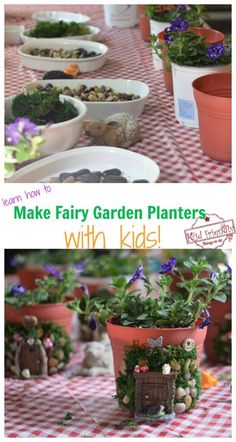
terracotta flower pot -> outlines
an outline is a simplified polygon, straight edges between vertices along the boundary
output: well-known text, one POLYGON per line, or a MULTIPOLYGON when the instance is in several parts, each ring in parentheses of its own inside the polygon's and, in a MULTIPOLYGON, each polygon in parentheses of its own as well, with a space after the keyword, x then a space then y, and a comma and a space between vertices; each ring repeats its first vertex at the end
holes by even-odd
POLYGON ((124 327, 115 323, 115 318, 112 318, 106 322, 107 327, 107 331, 111 342, 113 353, 115 376, 116 379, 122 369, 122 363, 123 363, 125 347, 132 346, 133 342, 139 343, 140 345, 147 344, 148 337, 149 338, 155 339, 161 336, 163 337, 163 345, 182 345, 182 344, 186 338, 190 338, 195 341, 197 349, 198 362, 200 365, 200 357, 206 335, 207 328, 201 329, 197 326, 184 328, 146 328, 124 327))
POLYGON ((17 269, 17 274, 19 278, 19 282, 28 289, 31 290, 37 287, 35 283, 35 279, 39 278, 40 279, 49 274, 48 273, 42 266, 26 266, 21 268, 17 269))
POLYGON ((224 317, 227 313, 231 313, 231 298, 225 303, 220 302, 214 300, 211 305, 210 314, 211 314, 212 322, 208 327, 207 333, 204 345, 206 355, 208 360, 216 362, 219 362, 218 356, 215 352, 214 347, 214 340, 218 334, 220 329, 221 324, 224 319, 224 317))
POLYGON ((72 318, 73 312, 67 308, 65 304, 61 303, 55 304, 47 304, 29 305, 16 309, 10 304, 5 304, 5 322, 12 323, 23 324, 23 317, 27 315, 32 316, 36 316, 39 322, 47 322, 51 321, 56 324, 62 327, 69 334, 71 334, 72 328, 72 318))
POLYGON ((150 27, 150 23, 149 19, 144 13, 144 5, 138 5, 139 23, 139 27, 142 39, 146 42, 148 42, 151 34, 150 27))
POLYGON ((195 100, 197 105, 199 122, 200 140, 202 149, 206 155, 216 160, 224 162, 231 162, 231 73, 222 73, 220 74, 212 74, 201 77, 193 81, 193 88, 195 100))
MULTIPOLYGON (((220 43, 224 41, 224 34, 220 32, 213 29, 208 28, 192 27, 194 28, 190 28, 190 29, 194 34, 205 37, 205 41, 207 44, 211 44, 220 43)), ((163 62, 163 73, 165 86, 167 91, 172 95, 173 95, 173 83, 171 66, 169 70, 167 70, 167 63, 164 59, 163 62)), ((158 37, 160 44, 164 45, 162 51, 163 55, 166 51, 168 54, 168 46, 165 42, 164 36, 164 32, 158 33, 158 37)))

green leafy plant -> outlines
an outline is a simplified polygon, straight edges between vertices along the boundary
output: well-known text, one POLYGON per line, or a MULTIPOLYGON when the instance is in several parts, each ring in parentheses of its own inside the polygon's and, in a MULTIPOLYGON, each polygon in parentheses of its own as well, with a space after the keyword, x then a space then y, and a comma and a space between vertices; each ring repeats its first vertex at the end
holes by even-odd
POLYGON ((176 260, 173 256, 168 263, 162 265, 162 270, 155 285, 150 281, 149 277, 143 274, 143 270, 141 265, 139 265, 133 277, 127 281, 125 277, 114 279, 112 287, 115 293, 110 298, 97 296, 91 299, 87 296, 79 300, 70 301, 68 307, 84 315, 89 318, 89 324, 92 328, 96 327, 95 321, 98 320, 101 325, 105 325, 107 319, 113 317, 117 323, 124 326, 148 328, 163 327, 184 327, 193 326, 197 320, 203 319, 199 327, 202 328, 210 323, 210 316, 207 309, 213 300, 225 302, 227 298, 224 292, 225 287, 230 283, 230 276, 229 272, 225 271, 217 273, 213 271, 209 277, 202 278, 201 274, 205 271, 211 272, 212 268, 205 259, 204 257, 195 260, 191 258, 185 262, 183 268, 176 267, 176 260), (144 281, 145 294, 139 289, 132 290, 132 284, 140 279, 144 281), (177 286, 181 290, 174 292, 170 289, 173 279, 171 275, 178 278, 177 286), (192 274, 191 279, 185 279, 185 273, 186 269, 192 274))
POLYGON ((19 308, 25 305, 48 304, 61 303, 65 301, 67 296, 72 294, 75 287, 79 286, 77 272, 73 269, 69 269, 65 271, 60 271, 49 265, 45 266, 49 274, 41 279, 36 279, 35 282, 37 286, 34 290, 27 290, 21 285, 15 285, 12 287, 7 287, 5 295, 5 302, 12 305, 16 308, 19 308))
POLYGON ((37 38, 56 38, 74 36, 80 36, 84 35, 91 34, 89 27, 82 23, 71 22, 69 23, 61 21, 57 22, 42 21, 36 24, 34 28, 26 32, 26 36, 37 38))
MULTIPOLYGON (((200 67, 209 66, 225 65, 231 63, 231 47, 229 44, 224 46, 223 44, 219 43, 212 45, 206 44, 204 36, 199 36, 189 31, 184 32, 173 32, 173 41, 168 44, 168 50, 167 57, 170 61, 179 65, 200 67)), ((162 56, 159 52, 160 47, 157 47, 158 54, 162 56)))
POLYGON ((202 26, 203 22, 202 21, 202 16, 203 18, 205 8, 204 5, 190 5, 192 6, 184 5, 145 5, 145 13, 150 19, 162 22, 170 22, 178 18, 189 21, 191 26, 202 26))
POLYGON ((38 125, 54 124, 72 119, 78 116, 78 111, 70 101, 61 101, 59 96, 60 94, 58 90, 54 88, 49 88, 51 89, 40 91, 32 91, 20 94, 15 96, 12 102, 12 113, 15 118, 20 117, 26 117, 34 123, 38 125))

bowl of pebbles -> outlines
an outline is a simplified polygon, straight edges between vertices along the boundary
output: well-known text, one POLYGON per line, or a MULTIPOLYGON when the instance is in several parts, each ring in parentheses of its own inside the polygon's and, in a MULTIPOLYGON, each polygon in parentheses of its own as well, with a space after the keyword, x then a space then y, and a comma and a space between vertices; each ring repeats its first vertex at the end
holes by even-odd
POLYGON ((107 78, 101 79, 84 79, 80 80, 75 79, 73 80, 44 80, 26 84, 23 89, 27 91, 38 90, 44 90, 48 88, 55 87, 64 95, 69 96, 84 102, 88 108, 87 119, 104 119, 115 113, 126 112, 132 115, 136 118, 142 114, 149 95, 149 86, 145 83, 137 80, 119 79, 111 79, 107 78))
POLYGON ((95 71, 99 69, 104 65, 108 47, 104 44, 92 41, 80 40, 77 41, 69 38, 61 38, 59 39, 39 39, 24 44, 19 50, 22 65, 31 69, 42 71, 59 70, 63 71, 72 64, 77 63, 79 66, 79 71, 82 73, 95 71))
POLYGON ((115 147, 101 146, 90 146, 74 149, 66 152, 62 152, 37 161, 19 170, 8 179, 8 182, 17 183, 36 183, 40 182, 72 184, 107 183, 113 184, 116 183, 152 183, 157 182, 160 174, 160 169, 157 163, 145 156, 131 151, 115 147))

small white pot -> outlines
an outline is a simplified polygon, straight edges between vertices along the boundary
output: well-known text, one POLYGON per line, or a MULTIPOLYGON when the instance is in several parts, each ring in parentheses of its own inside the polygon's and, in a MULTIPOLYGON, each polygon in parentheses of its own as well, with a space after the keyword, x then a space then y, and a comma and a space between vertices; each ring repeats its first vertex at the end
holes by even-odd
POLYGON ((105 20, 106 26, 110 27, 125 28, 133 27, 133 26, 137 25, 138 21, 138 14, 137 5, 125 5, 119 4, 121 5, 104 5, 104 10, 105 20))
MULTIPOLYGON (((61 152, 74 147, 77 143, 83 129, 82 122, 85 117, 87 112, 87 108, 85 104, 81 101, 77 100, 72 97, 60 95, 61 101, 70 101, 76 108, 78 112, 78 116, 70 120, 61 123, 53 124, 48 127, 44 126, 38 126, 43 132, 46 142, 39 148, 39 152, 41 157, 51 155, 56 153, 61 152)), ((5 99, 5 113, 7 119, 11 117, 11 111, 12 101, 14 97, 13 96, 5 99)))
POLYGON ((227 65, 203 67, 181 66, 171 62, 172 69, 174 97, 175 113, 176 118, 180 124, 190 127, 197 128, 199 127, 197 106, 196 105, 194 97, 192 84, 194 80, 205 75, 227 72, 231 71, 231 65, 227 65))
MULTIPOLYGON (((162 22, 154 20, 150 20, 150 23, 151 35, 156 35, 156 36, 161 32, 165 30, 165 28, 170 26, 170 23, 168 22, 162 22)), ((153 62, 154 68, 158 70, 162 70, 163 68, 162 60, 160 58, 155 52, 156 51, 152 50, 153 58, 153 62)))

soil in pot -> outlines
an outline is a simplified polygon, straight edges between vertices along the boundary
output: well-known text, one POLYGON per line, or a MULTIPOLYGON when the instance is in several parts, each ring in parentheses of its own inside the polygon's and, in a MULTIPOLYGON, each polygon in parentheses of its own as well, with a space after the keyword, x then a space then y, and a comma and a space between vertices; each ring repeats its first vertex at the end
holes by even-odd
POLYGON ((111 342, 113 353, 115 376, 117 379, 119 372, 124 370, 123 363, 125 347, 131 347, 134 341, 140 345, 147 344, 148 338, 156 339, 161 336, 163 337, 163 345, 182 345, 185 339, 189 338, 195 341, 197 349, 198 362, 200 365, 200 357, 206 335, 207 328, 201 329, 197 326, 185 328, 153 328, 149 329, 145 328, 125 327, 117 324, 114 317, 107 321, 107 331, 111 342))
POLYGON ((197 79, 193 83, 193 89, 198 111, 200 136, 201 147, 206 155, 216 160, 224 162, 231 162, 231 107, 231 83, 232 81, 230 73, 217 74, 207 75, 197 79))

